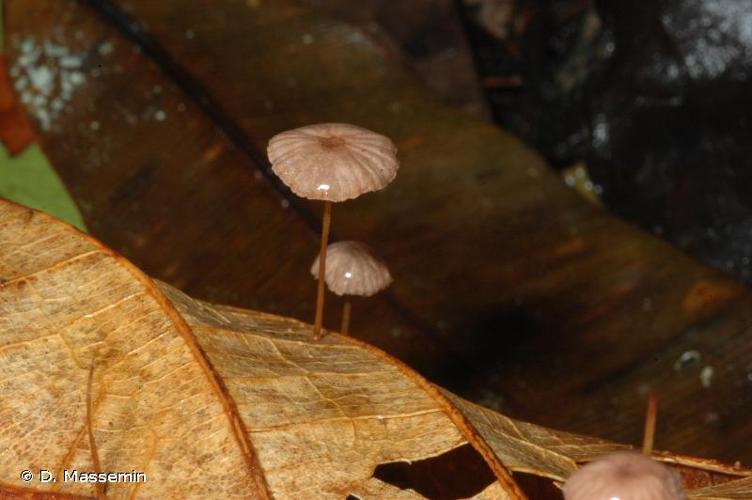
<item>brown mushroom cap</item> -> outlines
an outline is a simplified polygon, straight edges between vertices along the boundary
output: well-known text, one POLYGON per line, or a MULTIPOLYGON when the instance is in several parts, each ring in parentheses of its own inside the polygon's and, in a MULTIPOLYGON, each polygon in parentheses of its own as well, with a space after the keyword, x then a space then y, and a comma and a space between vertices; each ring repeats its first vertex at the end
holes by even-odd
POLYGON ((339 202, 358 197, 364 193, 382 189, 394 179, 399 166, 396 156, 396 148, 389 138, 363 128, 343 123, 326 123, 306 126, 277 134, 270 140, 267 151, 274 173, 296 194, 304 198, 339 202))
POLYGON ((641 454, 630 452, 620 452, 604 456, 586 465, 575 472, 566 482, 563 488, 565 500, 682 500, 686 498, 683 492, 677 475, 666 467, 641 454))
MULTIPOLYGON (((325 281, 329 289, 337 295, 349 295, 370 296, 384 289, 393 281, 388 269, 384 262, 374 256, 368 247, 361 243, 353 241, 342 241, 331 244, 327 247, 325 281)), ((319 264, 319 257, 317 256, 311 268, 311 274, 318 280, 319 264)))

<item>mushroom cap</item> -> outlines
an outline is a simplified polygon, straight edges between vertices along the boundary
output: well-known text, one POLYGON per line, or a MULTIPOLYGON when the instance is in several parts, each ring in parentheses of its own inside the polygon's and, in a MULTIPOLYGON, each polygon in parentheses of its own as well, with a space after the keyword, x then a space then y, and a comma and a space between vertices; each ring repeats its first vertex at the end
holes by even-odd
POLYGON ((633 452, 618 452, 601 457, 581 468, 571 475, 564 485, 563 489, 565 500, 682 500, 686 498, 682 490, 679 479, 673 471, 644 455, 633 452))
POLYGON ((396 156, 396 148, 389 138, 357 126, 340 123, 326 123, 306 126, 276 134, 269 142, 267 152, 274 172, 296 195, 310 199, 339 202, 355 198, 364 193, 382 189, 394 179, 399 166, 396 156))
MULTIPOLYGON (((329 289, 337 295, 348 295, 371 296, 384 289, 392 282, 392 277, 385 263, 374 255, 366 245, 353 241, 342 241, 328 245, 326 259, 325 281, 329 289)), ((311 268, 311 272, 314 278, 318 279, 320 256, 317 256, 311 268)))

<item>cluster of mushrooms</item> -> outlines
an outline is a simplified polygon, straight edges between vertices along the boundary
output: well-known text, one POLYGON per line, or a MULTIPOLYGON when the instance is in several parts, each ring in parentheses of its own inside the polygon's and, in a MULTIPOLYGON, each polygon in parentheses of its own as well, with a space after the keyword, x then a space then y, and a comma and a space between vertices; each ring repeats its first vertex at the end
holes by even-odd
MULTIPOLYGON (((356 198, 364 193, 384 189, 395 177, 399 166, 394 145, 387 137, 357 126, 339 123, 327 123, 306 126, 281 133, 271 138, 267 151, 274 173, 298 196, 324 202, 320 252, 312 264, 311 272, 318 281, 314 333, 316 340, 322 336, 324 284, 336 295, 371 296, 387 287, 393 281, 388 268, 365 244, 353 241, 344 241, 328 244, 332 203, 356 198)), ((563 492, 566 500, 685 500, 679 479, 671 470, 650 458, 655 421, 654 401, 650 418, 650 409, 643 453, 623 452, 606 455, 579 469, 564 483, 563 492)), ((343 307, 341 333, 348 334, 351 305, 347 299, 343 307)))
MULTIPOLYGON (((358 126, 341 123, 326 123, 305 126, 277 134, 269 141, 267 152, 274 173, 298 196, 324 202, 324 209, 319 253, 310 271, 318 281, 314 334, 316 340, 322 336, 324 296, 324 283, 337 295, 372 296, 393 282, 388 268, 364 243, 345 241, 328 244, 331 219, 332 203, 354 199, 365 193, 383 189, 395 178, 399 165, 396 156, 396 148, 389 138, 358 126)), ((351 305, 349 298, 343 306, 341 333, 347 334, 349 329, 351 305)))

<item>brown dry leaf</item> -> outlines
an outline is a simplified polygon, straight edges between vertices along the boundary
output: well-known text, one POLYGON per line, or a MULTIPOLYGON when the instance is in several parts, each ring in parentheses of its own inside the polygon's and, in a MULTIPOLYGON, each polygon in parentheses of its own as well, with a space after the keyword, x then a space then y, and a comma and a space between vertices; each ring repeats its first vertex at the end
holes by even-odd
MULTIPOLYGON (((87 424, 87 382, 91 365, 97 366, 91 391, 91 428, 103 472, 138 471, 146 473, 147 482, 108 484, 108 497, 157 497, 342 498, 350 494, 367 498, 418 498, 418 494, 381 481, 373 473, 379 464, 420 461, 472 445, 498 481, 484 486, 479 498, 523 498, 508 469, 563 480, 581 462, 621 446, 515 421, 439 390, 399 362, 369 345, 335 334, 314 342, 310 325, 282 317, 194 300, 171 286, 151 280, 129 262, 86 235, 46 215, 4 201, 0 203, 0 423, 0 493, 22 495, 28 489, 65 494, 93 495, 93 484, 63 481, 65 470, 94 471, 87 424), (56 483, 23 482, 18 476, 23 469, 54 471, 56 483)), ((752 471, 687 460, 684 465, 719 472, 724 482, 752 471)), ((717 488, 705 488, 699 498, 711 498, 717 488)))
POLYGON ((720 485, 706 488, 702 488, 692 491, 688 495, 690 499, 717 500, 748 500, 752 494, 752 477, 746 477, 746 478, 730 481, 720 485))
MULTIPOLYGON (((90 484, 63 482, 64 470, 94 471, 87 439, 85 396, 89 366, 97 366, 92 392, 93 430, 103 471, 144 471, 150 480, 134 484, 109 484, 108 495, 117 499, 136 493, 144 497, 229 496, 299 498, 321 495, 342 498, 355 488, 385 488, 370 477, 379 463, 428 458, 466 444, 471 428, 436 389, 382 353, 353 341, 330 335, 324 342, 312 341, 309 326, 292 320, 197 302, 166 285, 157 285, 125 260, 81 233, 44 215, 4 202, 0 208, 0 330, 3 336, 0 350, 1 384, 0 482, 7 488, 30 486, 18 479, 22 469, 54 471, 59 482, 37 487, 84 495, 94 493, 90 484)), ((491 467, 506 481, 505 490, 514 492, 514 484, 499 461, 485 448, 491 467)))

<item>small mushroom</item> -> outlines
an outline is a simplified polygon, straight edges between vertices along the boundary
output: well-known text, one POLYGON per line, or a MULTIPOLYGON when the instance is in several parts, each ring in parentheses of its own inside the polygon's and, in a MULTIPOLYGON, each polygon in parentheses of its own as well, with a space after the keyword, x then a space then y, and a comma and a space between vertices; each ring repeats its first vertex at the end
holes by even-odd
MULTIPOLYGON (((321 256, 319 276, 325 276, 326 254, 331 218, 331 203, 354 199, 364 193, 382 189, 394 179, 399 166, 396 156, 396 148, 389 138, 363 128, 343 123, 326 123, 306 126, 277 134, 270 140, 267 151, 274 172, 295 194, 305 198, 324 201, 324 211, 321 234, 320 251, 321 256)), ((319 278, 314 329, 314 338, 320 338, 323 318, 324 292, 324 280, 319 278)))
MULTIPOLYGON (((393 280, 391 275, 386 265, 381 259, 377 258, 365 244, 353 241, 341 241, 329 245, 325 256, 326 262, 325 281, 329 290, 338 295, 355 295, 368 297, 375 294, 389 286, 393 280)), ((349 328, 351 305, 350 300, 346 298, 343 309, 341 333, 347 335, 349 328)), ((311 267, 311 273, 317 280, 320 275, 320 256, 317 256, 311 267)))
POLYGON ((686 498, 682 490, 679 479, 673 471, 641 454, 633 452, 618 452, 601 457, 576 471, 565 483, 563 489, 565 500, 682 500, 686 498))

